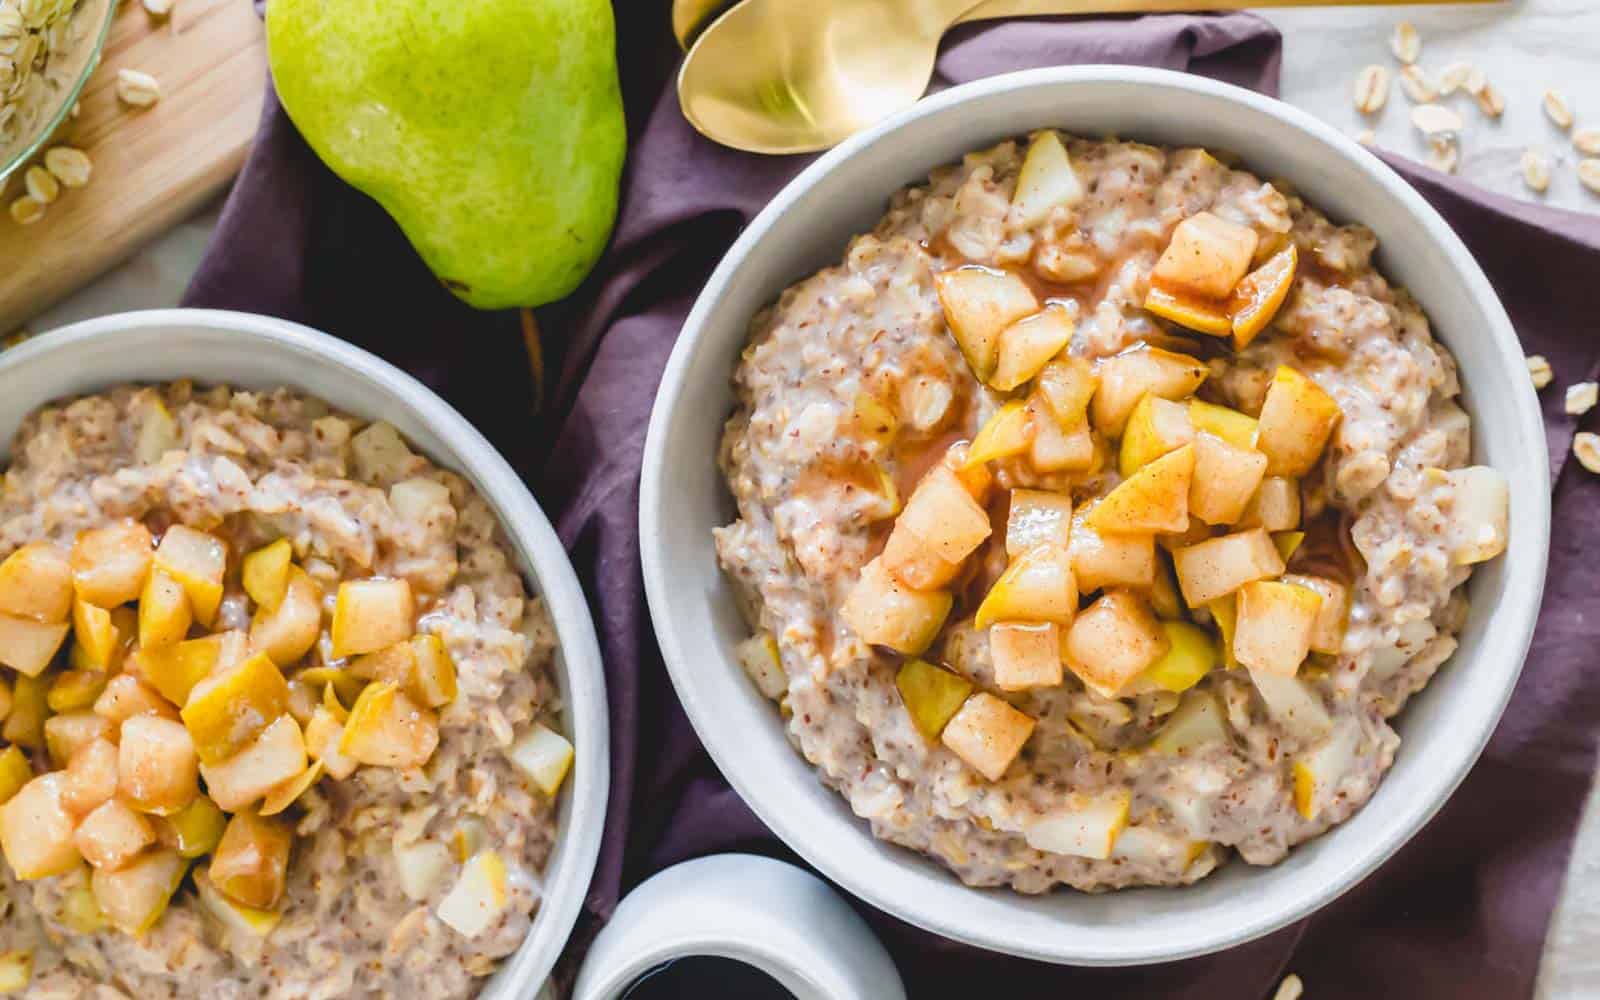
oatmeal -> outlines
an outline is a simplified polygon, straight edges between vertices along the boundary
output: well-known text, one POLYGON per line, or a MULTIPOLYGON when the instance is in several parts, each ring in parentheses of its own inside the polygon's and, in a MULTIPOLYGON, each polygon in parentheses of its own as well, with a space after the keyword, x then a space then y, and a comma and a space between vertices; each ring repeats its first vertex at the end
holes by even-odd
POLYGON ((726 427, 720 458, 739 516, 715 534, 719 555, 756 634, 739 652, 756 685, 777 704, 792 743, 880 837, 934 856, 967 882, 1039 893, 1062 883, 1085 891, 1194 882, 1234 855, 1263 866, 1346 819, 1369 799, 1400 745, 1390 720, 1450 657, 1466 614, 1470 568, 1505 547, 1507 486, 1495 470, 1470 465, 1470 428, 1453 362, 1415 301, 1374 269, 1375 237, 1361 225, 1335 225, 1293 193, 1200 151, 1040 134, 974 154, 895 196, 877 228, 852 242, 842 262, 794 285, 756 319, 733 380, 740 405, 726 427))
POLYGON ((571 743, 555 731, 554 628, 541 601, 528 595, 492 510, 465 480, 412 451, 389 424, 362 422, 292 390, 253 392, 177 384, 124 388, 48 406, 28 416, 16 438, 0 498, 0 746, 0 991, 36 997, 468 997, 525 938, 557 828, 553 802, 573 757, 571 743))

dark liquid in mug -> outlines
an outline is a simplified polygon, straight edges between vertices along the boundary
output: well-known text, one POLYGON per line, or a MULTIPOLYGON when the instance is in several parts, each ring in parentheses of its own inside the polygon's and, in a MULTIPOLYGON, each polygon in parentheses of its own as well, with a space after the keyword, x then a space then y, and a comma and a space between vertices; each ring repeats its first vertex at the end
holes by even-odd
POLYGON ((632 984, 622 995, 622 1000, 705 1000, 712 997, 722 1000, 794 1000, 793 994, 765 972, 738 960, 712 956, 691 956, 674 960, 652 968, 632 984))

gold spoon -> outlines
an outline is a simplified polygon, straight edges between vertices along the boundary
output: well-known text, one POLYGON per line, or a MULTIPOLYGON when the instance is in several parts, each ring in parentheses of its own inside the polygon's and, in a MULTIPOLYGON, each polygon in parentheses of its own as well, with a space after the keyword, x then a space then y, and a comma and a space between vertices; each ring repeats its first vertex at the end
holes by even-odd
MULTIPOLYGON (((1402 3, 1497 2, 1493 0, 986 0, 742 0, 706 26, 686 55, 677 80, 680 104, 687 120, 705 136, 733 148, 767 154, 803 153, 825 149, 915 102, 926 90, 942 34, 958 22, 991 18, 1055 14, 1122 13, 1311 6, 1387 6, 1402 3)), ((682 42, 721 5, 720 0, 676 0, 673 13, 674 28, 682 42)))

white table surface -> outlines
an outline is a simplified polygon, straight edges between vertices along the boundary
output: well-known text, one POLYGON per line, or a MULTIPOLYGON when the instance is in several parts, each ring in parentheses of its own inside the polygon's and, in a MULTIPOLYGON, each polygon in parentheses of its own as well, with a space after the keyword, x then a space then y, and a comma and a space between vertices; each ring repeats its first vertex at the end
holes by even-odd
MULTIPOLYGON (((1386 43, 1395 21, 1411 20, 1424 41, 1419 64, 1432 73, 1459 59, 1479 66, 1506 97, 1506 112, 1497 123, 1483 118, 1465 96, 1453 98, 1466 121, 1457 173, 1494 191, 1578 210, 1600 211, 1600 197, 1583 189, 1575 179, 1575 158, 1565 137, 1550 124, 1539 107, 1545 88, 1558 88, 1575 111, 1579 124, 1600 127, 1600 4, 1589 0, 1517 0, 1471 7, 1325 8, 1263 12, 1286 36, 1281 96, 1354 135, 1366 127, 1376 130, 1379 145, 1421 160, 1427 149, 1407 120, 1410 103, 1395 84, 1384 112, 1369 121, 1354 110, 1351 93, 1356 73, 1369 62, 1397 68, 1386 43), (1547 195, 1535 197, 1522 186, 1518 161, 1528 147, 1541 147, 1551 157, 1553 178, 1547 195)), ((1593 793, 1541 965, 1540 998, 1600 996, 1600 878, 1600 796, 1593 793)), ((92 285, 28 323, 29 329, 40 330, 107 312, 175 305, 205 247, 219 206, 213 205, 92 285)), ((1307 983, 1307 996, 1316 997, 1315 983, 1307 983)))

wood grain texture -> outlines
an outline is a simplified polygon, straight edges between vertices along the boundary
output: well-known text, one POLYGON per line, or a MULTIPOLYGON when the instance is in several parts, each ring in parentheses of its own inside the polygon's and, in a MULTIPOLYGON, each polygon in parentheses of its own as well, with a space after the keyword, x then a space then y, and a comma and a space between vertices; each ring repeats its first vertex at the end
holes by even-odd
MULTIPOLYGON (((66 124, 54 141, 83 148, 93 160, 93 178, 85 188, 64 192, 41 222, 22 228, 0 214, 0 332, 7 331, 132 255, 148 240, 174 225, 229 182, 242 164, 259 117, 266 79, 265 34, 249 0, 179 0, 169 20, 153 21, 135 0, 125 0, 113 23, 100 66, 82 94, 80 115, 66 124), (162 100, 149 110, 122 107, 115 95, 116 70, 125 66, 154 74, 161 82, 162 100)), ((20 171, 3 192, 7 202, 21 193, 20 171)))

